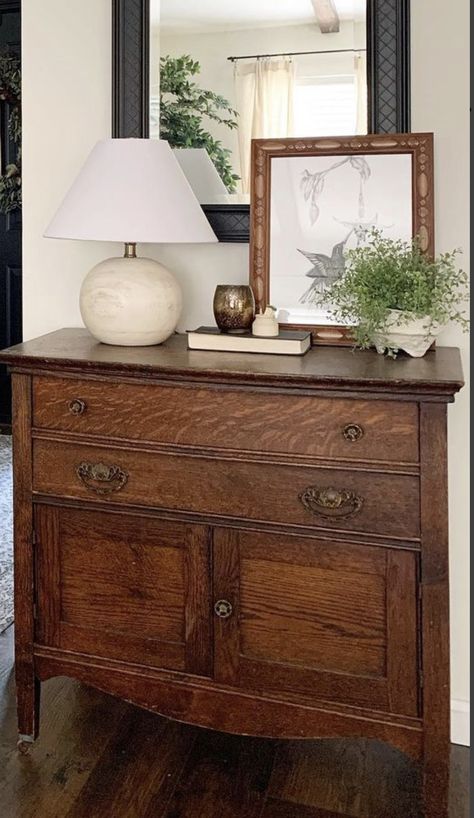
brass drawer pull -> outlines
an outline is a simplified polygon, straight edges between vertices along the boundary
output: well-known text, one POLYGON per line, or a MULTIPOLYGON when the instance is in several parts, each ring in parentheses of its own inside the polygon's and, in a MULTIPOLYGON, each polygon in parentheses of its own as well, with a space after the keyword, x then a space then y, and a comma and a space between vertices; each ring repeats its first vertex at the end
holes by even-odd
POLYGON ((343 436, 347 441, 351 442, 355 442, 361 439, 364 435, 364 429, 359 425, 355 423, 352 423, 345 426, 342 432, 343 436))
POLYGON ((359 512, 363 505, 363 498, 348 490, 340 490, 330 487, 322 489, 315 487, 308 487, 299 496, 299 498, 305 508, 312 513, 327 519, 345 518, 359 512))
POLYGON ((84 400, 79 399, 75 399, 70 401, 68 405, 69 412, 73 415, 78 416, 83 414, 86 410, 87 406, 84 400))
POLYGON ((215 603, 214 608, 215 614, 222 619, 227 619, 232 615, 233 611, 233 606, 229 601, 225 600, 219 600, 215 603))
POLYGON ((76 474, 88 490, 100 495, 108 494, 119 491, 124 488, 128 480, 129 475, 119 467, 114 465, 107 465, 101 462, 96 464, 82 462, 76 469, 76 474))

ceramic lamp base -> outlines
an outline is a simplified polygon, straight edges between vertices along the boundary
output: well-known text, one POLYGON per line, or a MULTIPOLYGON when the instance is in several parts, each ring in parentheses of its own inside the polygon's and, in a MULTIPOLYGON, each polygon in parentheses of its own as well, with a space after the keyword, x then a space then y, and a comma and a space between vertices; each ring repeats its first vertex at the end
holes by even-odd
POLYGON ((123 346, 147 346, 162 343, 174 332, 180 316, 182 305, 182 294, 179 285, 172 274, 158 262, 148 258, 121 257, 107 259, 94 267, 85 278, 80 292, 80 310, 85 326, 97 340, 107 344, 123 346))

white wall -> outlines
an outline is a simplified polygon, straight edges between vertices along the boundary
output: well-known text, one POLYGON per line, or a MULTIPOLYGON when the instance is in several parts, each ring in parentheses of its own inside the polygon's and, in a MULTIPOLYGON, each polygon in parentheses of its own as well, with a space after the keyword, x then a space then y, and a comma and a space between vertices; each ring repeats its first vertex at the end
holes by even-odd
MULTIPOLYGON (((462 266, 469 271, 469 0, 457 0, 455 25, 446 25, 446 6, 443 0, 420 0, 411 4, 412 14, 412 129, 435 131, 435 169, 436 247, 439 252, 459 247, 463 249, 462 266)), ((459 742, 467 735, 468 719, 466 704, 469 700, 469 446, 469 393, 466 387, 457 397, 455 405, 449 408, 449 447, 451 614, 452 648, 452 696, 454 700, 453 723, 459 742)), ((469 357, 468 336, 450 328, 442 337, 441 344, 461 346, 465 376, 469 375, 469 357)))
MULTIPOLYGON (((346 21, 341 23, 340 32, 323 36, 315 24, 249 28, 225 31, 213 31, 188 33, 179 31, 155 28, 152 32, 152 50, 155 76, 152 76, 152 87, 156 87, 159 64, 158 53, 175 57, 187 54, 200 63, 201 71, 193 80, 203 88, 218 93, 228 100, 233 108, 237 108, 234 80, 234 64, 226 59, 231 56, 340 49, 365 48, 365 25, 346 21)), ((296 72, 301 76, 322 76, 342 74, 354 74, 354 55, 350 53, 332 53, 334 54, 305 55, 295 56, 296 72)), ((223 125, 207 121, 206 126, 210 133, 232 152, 231 156, 236 173, 240 174, 240 168, 237 130, 231 130, 223 125)))
POLYGON ((22 0, 23 48, 23 218, 24 230, 23 253, 24 275, 24 336, 31 337, 62 325, 81 325, 77 294, 85 271, 110 253, 110 247, 96 244, 42 239, 42 234, 71 182, 96 140, 110 135, 111 109, 111 0, 22 0))
MULTIPOLYGON (((42 233, 70 182, 96 140, 109 135, 111 74, 110 35, 110 0, 23 0, 24 232, 24 329, 26 339, 62 326, 79 326, 78 293, 83 276, 95 262, 115 252, 114 247, 42 239, 42 233)), ((413 129, 436 131, 437 250, 460 246, 469 250, 468 219, 468 26, 469 0, 457 0, 456 26, 446 27, 444 0, 420 0, 412 4, 413 102, 413 129)), ((466 388, 449 411, 452 602, 452 693, 455 700, 454 722, 455 740, 462 740, 465 721, 462 710, 468 700, 468 535, 467 456, 468 396, 466 388)), ((185 289, 185 306, 180 330, 212 321, 212 296, 216 283, 248 281, 248 249, 244 244, 150 248, 150 254, 161 259, 175 270, 185 289)), ((454 330, 445 333, 444 343, 461 345, 467 369, 467 339, 454 330)))

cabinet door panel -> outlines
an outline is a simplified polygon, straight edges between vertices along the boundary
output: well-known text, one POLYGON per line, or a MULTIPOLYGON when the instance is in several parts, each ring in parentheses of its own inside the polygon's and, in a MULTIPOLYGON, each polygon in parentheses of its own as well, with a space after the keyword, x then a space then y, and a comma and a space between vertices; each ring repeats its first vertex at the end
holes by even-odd
POLYGON ((249 658, 329 670, 336 668, 342 672, 381 676, 385 667, 385 577, 381 576, 342 572, 314 566, 286 565, 282 571, 279 563, 261 559, 253 560, 250 556, 243 559, 241 565, 241 610, 253 612, 251 617, 244 616, 241 622, 241 642, 243 654, 249 658), (298 639, 288 640, 288 634, 297 634, 298 639))
POLYGON ((37 638, 39 642, 68 650, 206 675, 210 669, 210 582, 208 532, 207 528, 132 516, 63 508, 40 507, 36 509, 38 608, 37 638))
POLYGON ((417 620, 416 555, 410 552, 342 543, 326 543, 312 540, 220 529, 214 532, 214 567, 215 595, 229 601, 233 607, 233 615, 216 623, 215 675, 221 681, 244 687, 288 692, 406 715, 417 715, 417 620))

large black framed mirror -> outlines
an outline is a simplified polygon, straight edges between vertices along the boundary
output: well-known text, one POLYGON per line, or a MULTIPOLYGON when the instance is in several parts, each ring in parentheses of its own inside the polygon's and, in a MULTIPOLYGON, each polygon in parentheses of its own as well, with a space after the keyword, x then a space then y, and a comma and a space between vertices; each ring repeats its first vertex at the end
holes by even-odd
POLYGON ((220 241, 249 242, 249 154, 251 137, 275 138, 374 133, 402 133, 410 130, 410 0, 261 0, 239 0, 232 4, 216 0, 203 0, 197 5, 183 0, 113 0, 113 137, 168 138, 220 241))

